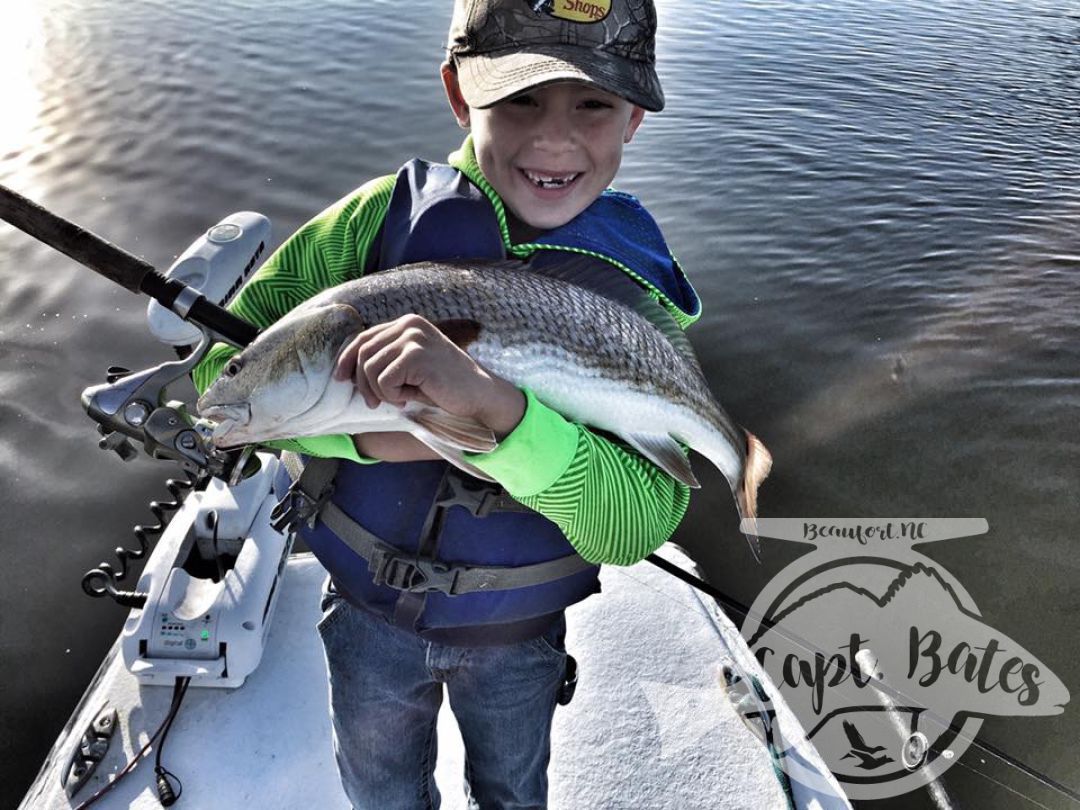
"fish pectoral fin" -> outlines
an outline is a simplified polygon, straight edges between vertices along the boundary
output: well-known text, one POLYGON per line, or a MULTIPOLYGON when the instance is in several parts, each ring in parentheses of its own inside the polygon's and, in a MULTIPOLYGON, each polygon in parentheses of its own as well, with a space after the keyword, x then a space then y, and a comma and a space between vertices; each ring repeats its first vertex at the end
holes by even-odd
POLYGON ((473 419, 451 414, 435 406, 422 404, 414 401, 402 408, 402 416, 422 429, 441 443, 460 452, 471 452, 482 453, 492 451, 497 445, 494 433, 486 426, 473 419))
POLYGON ((448 462, 468 474, 479 479, 494 483, 499 483, 487 474, 468 462, 463 458, 462 451, 445 443, 422 427, 416 427, 412 432, 414 436, 437 453, 448 462))
POLYGON ((700 485, 693 472, 689 460, 678 443, 668 434, 633 433, 619 435, 640 453, 673 478, 692 488, 699 488, 700 485))
POLYGON ((411 430, 414 436, 449 462, 471 476, 490 482, 496 481, 491 477, 464 459, 463 452, 486 453, 496 448, 497 442, 494 433, 486 426, 472 419, 451 414, 438 407, 413 401, 402 408, 401 415, 415 426, 411 430))

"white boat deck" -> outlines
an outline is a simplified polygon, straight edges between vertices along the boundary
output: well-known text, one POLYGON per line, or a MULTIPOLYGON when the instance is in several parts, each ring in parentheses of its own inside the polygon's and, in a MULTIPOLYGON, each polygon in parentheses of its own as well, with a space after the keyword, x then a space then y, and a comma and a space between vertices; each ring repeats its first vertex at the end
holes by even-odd
MULTIPOLYGON (((573 702, 556 710, 550 771, 551 808, 754 808, 784 808, 788 806, 767 752, 736 715, 718 685, 720 664, 731 659, 760 673, 737 631, 718 610, 694 590, 648 563, 630 568, 602 568, 603 593, 569 609, 567 647, 579 662, 580 680, 573 702)), ((315 629, 319 589, 325 574, 312 555, 290 557, 277 610, 261 665, 238 690, 190 688, 164 747, 164 765, 183 780, 183 794, 176 807, 233 810, 251 802, 266 810, 308 807, 329 810, 350 807, 339 786, 332 750, 323 656, 315 629)), ((78 806, 117 773, 164 719, 171 699, 171 687, 140 687, 123 666, 118 644, 113 647, 24 800, 22 808, 48 810, 78 806), (108 753, 91 780, 71 802, 65 795, 59 779, 78 737, 106 702, 119 709, 120 723, 108 753)), ((440 719, 436 776, 447 810, 466 807, 462 790, 463 748, 446 701, 440 719)), ((93 806, 100 808, 158 808, 151 753, 121 785, 93 806)), ((849 807, 832 778, 824 776, 818 792, 793 784, 797 807, 849 807)), ((662 555, 690 571, 693 563, 669 543, 662 555)), ((799 751, 827 775, 815 751, 799 751)), ((794 724, 794 718, 781 711, 781 724, 794 724)))

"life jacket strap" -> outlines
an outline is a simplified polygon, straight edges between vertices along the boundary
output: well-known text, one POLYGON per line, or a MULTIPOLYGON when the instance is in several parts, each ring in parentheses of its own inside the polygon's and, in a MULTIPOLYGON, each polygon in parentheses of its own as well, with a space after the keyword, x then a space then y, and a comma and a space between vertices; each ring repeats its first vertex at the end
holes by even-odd
MULTIPOLYGON (((436 559, 402 551, 382 540, 355 521, 327 496, 339 463, 336 459, 314 459, 304 462, 296 453, 284 452, 281 459, 294 483, 275 511, 281 510, 281 520, 292 514, 292 528, 305 521, 310 527, 319 519, 355 553, 366 561, 375 583, 410 593, 425 593, 437 591, 450 595, 488 591, 509 590, 543 584, 574 575, 594 566, 576 553, 534 564, 519 566, 474 566, 446 563, 436 559)), ((506 505, 503 496, 482 493, 459 476, 452 476, 447 480, 460 482, 452 486, 450 494, 436 503, 441 506, 463 505, 480 518, 497 511, 532 511, 515 502, 517 508, 506 505)))
MULTIPOLYGON (((270 515, 272 528, 279 532, 295 532, 302 523, 313 529, 321 510, 329 503, 334 491, 334 486, 332 482, 338 467, 337 461, 333 459, 319 459, 326 464, 308 465, 310 472, 306 479, 303 473, 294 477, 293 482, 285 496, 275 506, 270 515)), ((293 471, 285 464, 291 475, 293 471)))

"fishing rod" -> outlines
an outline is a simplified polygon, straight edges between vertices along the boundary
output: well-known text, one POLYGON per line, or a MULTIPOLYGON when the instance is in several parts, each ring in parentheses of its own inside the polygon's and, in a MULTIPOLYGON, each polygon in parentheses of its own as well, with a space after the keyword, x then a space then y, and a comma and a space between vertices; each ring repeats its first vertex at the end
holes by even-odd
POLYGON ((260 330, 204 297, 202 293, 174 279, 167 278, 148 263, 91 232, 49 211, 40 205, 5 186, 0 184, 0 218, 83 265, 134 293, 148 295, 182 318, 206 329, 218 337, 239 347, 245 346, 254 340, 260 330))
MULTIPOLYGON (((132 441, 141 443, 149 456, 177 461, 189 473, 214 475, 235 481, 255 471, 251 454, 216 448, 211 441, 212 427, 189 412, 185 404, 167 399, 169 385, 187 376, 216 339, 243 348, 258 336, 258 328, 231 313, 193 287, 159 273, 152 265, 76 224, 57 215, 7 187, 0 184, 0 218, 129 291, 146 295, 193 326, 199 346, 181 359, 136 372, 117 367, 109 368, 105 383, 84 389, 81 400, 89 416, 99 424, 100 448, 115 451, 126 462, 138 455, 132 441)), ((92 595, 116 594, 111 570, 106 572, 108 583, 84 588, 92 595)))
MULTIPOLYGON (((189 372, 215 337, 243 349, 257 337, 259 329, 206 298, 202 292, 158 272, 152 265, 78 225, 55 214, 0 183, 0 218, 99 274, 137 294, 145 294, 203 331, 203 340, 186 360, 167 363, 144 372, 111 371, 108 385, 87 389, 82 398, 92 418, 99 422, 105 436, 101 446, 115 450, 125 461, 133 454, 116 438, 113 431, 142 439, 152 456, 177 460, 189 471, 208 468, 216 474, 225 471, 234 482, 246 471, 250 453, 224 452, 210 446, 208 429, 188 426, 185 412, 171 403, 145 413, 130 406, 142 403, 138 397, 152 391, 156 403, 167 383, 189 372), (104 405, 94 399, 106 395, 104 405)), ((754 615, 750 608, 712 585, 652 553, 645 560, 716 600, 727 612, 735 612, 745 617, 754 615)), ((1080 804, 1080 793, 1035 769, 993 745, 972 739, 971 745, 1023 773, 1059 795, 1080 804)), ((811 652, 820 652, 818 647, 803 638, 788 639, 811 652)), ((882 686, 894 698, 903 698, 902 693, 882 686)), ((954 723, 941 723, 951 731, 960 732, 954 723)))

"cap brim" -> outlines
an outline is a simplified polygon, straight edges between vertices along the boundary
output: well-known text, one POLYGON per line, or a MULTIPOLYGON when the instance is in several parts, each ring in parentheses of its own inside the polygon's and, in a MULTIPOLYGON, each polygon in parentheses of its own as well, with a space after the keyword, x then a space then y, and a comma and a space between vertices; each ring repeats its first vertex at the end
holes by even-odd
POLYGON ((605 53, 574 46, 554 45, 545 47, 535 47, 526 52, 516 50, 501 54, 457 55, 460 88, 466 101, 471 107, 484 108, 531 88, 559 81, 585 81, 650 111, 658 112, 664 107, 664 96, 653 65, 605 53))

